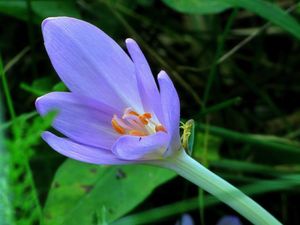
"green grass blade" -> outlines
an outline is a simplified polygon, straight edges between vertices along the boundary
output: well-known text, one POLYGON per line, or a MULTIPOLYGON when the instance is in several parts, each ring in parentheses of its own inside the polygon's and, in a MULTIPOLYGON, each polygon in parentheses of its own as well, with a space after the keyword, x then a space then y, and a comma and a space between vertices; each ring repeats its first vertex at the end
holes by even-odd
POLYGON ((195 13, 208 14, 219 13, 231 7, 232 6, 224 1, 214 0, 187 0, 189 1, 183 0, 163 0, 164 3, 175 10, 179 11, 180 12, 186 12, 195 13), (192 5, 193 7, 190 6, 192 5))
POLYGON ((289 32, 299 39, 300 39, 300 26, 298 22, 291 16, 289 15, 283 10, 279 7, 274 4, 261 0, 226 0, 226 1, 234 6, 244 8, 264 18, 277 25, 283 29, 289 32))
MULTIPOLYGON (((236 142, 240 142, 272 150, 280 152, 282 152, 285 154, 290 153, 294 153, 298 154, 300 153, 300 149, 298 145, 294 144, 290 144, 272 140, 268 138, 261 138, 261 136, 250 134, 245 134, 227 129, 215 126, 210 125, 208 129, 212 135, 220 136, 221 138, 236 142)), ((206 125, 200 124, 196 124, 196 128, 197 128, 201 131, 205 131, 206 127, 206 125)))
POLYGON ((9 89, 6 77, 4 70, 1 54, 0 56, 0 75, 2 82, 3 89, 6 100, 8 107, 9 112, 12 119, 14 120, 16 116, 15 111, 14 109, 12 100, 9 89))
MULTIPOLYGON (((216 0, 212 1, 219 6, 221 4, 225 4, 222 9, 221 7, 219 11, 225 10, 226 6, 230 5, 234 7, 238 7, 246 9, 260 16, 277 25, 283 29, 289 32, 297 38, 300 39, 300 25, 295 19, 282 9, 276 5, 266 1, 262 0, 220 0, 214 1, 216 0)), ((207 2, 202 0, 197 1, 193 0, 180 1, 170 0, 163 0, 166 4, 175 10, 183 13, 196 14, 203 14, 203 7, 198 7, 202 4, 199 2, 207 2)), ((298 3, 291 7, 288 11, 295 9, 297 7, 298 3)))

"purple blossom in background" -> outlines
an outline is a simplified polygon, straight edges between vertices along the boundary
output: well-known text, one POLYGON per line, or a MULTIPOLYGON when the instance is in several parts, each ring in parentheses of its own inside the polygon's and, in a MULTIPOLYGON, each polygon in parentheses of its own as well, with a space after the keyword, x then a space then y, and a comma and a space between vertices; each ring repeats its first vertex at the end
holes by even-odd
POLYGON ((229 216, 223 216, 217 223, 217 225, 242 225, 242 224, 239 218, 235 216, 231 216, 227 215, 229 216))
POLYGON ((89 23, 74 18, 62 17, 44 19, 42 26, 43 35, 46 49, 50 59, 58 75, 71 92, 52 92, 37 99, 36 108, 42 116, 53 110, 59 111, 53 122, 53 127, 66 137, 59 137, 49 132, 44 132, 42 137, 54 150, 68 157, 85 162, 99 164, 121 164, 149 160, 158 160, 180 149, 179 123, 180 113, 179 97, 168 75, 162 70, 158 75, 159 91, 147 61, 136 42, 130 38, 125 41, 130 57, 123 51, 121 47, 102 31, 89 23))
POLYGON ((194 225, 194 222, 192 217, 188 214, 183 214, 179 220, 177 221, 176 221, 175 225, 194 225))

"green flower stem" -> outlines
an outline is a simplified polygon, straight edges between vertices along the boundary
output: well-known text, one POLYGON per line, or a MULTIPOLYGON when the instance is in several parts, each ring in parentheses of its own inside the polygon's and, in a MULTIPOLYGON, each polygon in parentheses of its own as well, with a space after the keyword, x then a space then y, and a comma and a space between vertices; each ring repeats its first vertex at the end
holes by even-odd
POLYGON ((182 150, 177 154, 169 157, 164 160, 163 166, 173 170, 183 177, 200 187, 231 207, 242 215, 254 224, 259 225, 277 225, 282 224, 277 220, 269 213, 257 203, 229 183, 206 168, 186 154, 184 150, 182 150))

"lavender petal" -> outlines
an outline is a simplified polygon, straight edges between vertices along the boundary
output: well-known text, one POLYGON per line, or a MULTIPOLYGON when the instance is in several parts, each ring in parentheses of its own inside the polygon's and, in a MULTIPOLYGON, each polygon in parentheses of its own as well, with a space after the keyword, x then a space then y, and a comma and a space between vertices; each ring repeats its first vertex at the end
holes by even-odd
POLYGON ((57 137, 57 136, 47 131, 42 134, 42 138, 56 151, 68 157, 84 162, 96 164, 126 164, 133 163, 128 161, 119 159, 113 154, 105 149, 97 148, 95 148, 77 143, 70 140, 66 138, 57 137))
POLYGON ((160 93, 161 97, 162 107, 166 124, 167 131, 171 138, 170 149, 174 150, 178 150, 180 147, 180 136, 179 132, 180 116, 180 104, 178 95, 174 86, 168 75, 167 75, 165 71, 161 71, 158 75, 158 80, 160 88, 160 93))
POLYGON ((144 55, 136 42, 132 39, 128 38, 126 41, 127 48, 135 66, 136 74, 138 85, 139 92, 142 100, 143 107, 145 112, 153 112, 157 116, 161 123, 164 123, 164 120, 161 108, 161 105, 159 91, 150 68, 146 59, 144 55))
POLYGON ((37 99, 36 104, 36 108, 41 115, 44 115, 51 111, 58 111, 53 123, 53 127, 66 136, 74 141, 96 147, 110 149, 113 144, 117 139, 118 135, 113 129, 110 122, 113 114, 116 110, 104 104, 102 104, 92 99, 71 93, 61 92, 52 92, 37 99))
POLYGON ((121 110, 129 106, 133 106, 138 109, 141 105, 135 74, 134 65, 126 53, 122 50, 118 44, 102 31, 96 27, 86 22, 74 18, 64 17, 56 17, 44 20, 42 26, 43 35, 46 49, 52 63, 56 71, 62 80, 72 92, 87 96, 94 99, 101 99, 109 105, 113 105, 121 110))
POLYGON ((120 158, 127 160, 144 160, 157 159, 161 159, 165 151, 168 144, 168 135, 163 132, 159 132, 149 136, 138 137, 140 136, 131 136, 127 135, 119 138, 112 148, 112 152, 120 158))

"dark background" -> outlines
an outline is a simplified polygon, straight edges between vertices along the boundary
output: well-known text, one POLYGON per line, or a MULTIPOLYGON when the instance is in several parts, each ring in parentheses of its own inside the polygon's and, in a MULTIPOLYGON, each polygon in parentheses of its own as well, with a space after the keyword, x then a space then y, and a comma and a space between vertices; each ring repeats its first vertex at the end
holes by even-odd
MULTIPOLYGON (((107 0, 51 1, 6 1, 0 0, 0 50, 14 113, 10 112, 6 102, 10 101, 2 85, 0 89, 2 93, 2 109, 5 120, 0 126, 6 135, 5 146, 10 157, 7 166, 12 193, 12 212, 17 224, 38 224, 39 219, 25 206, 27 201, 33 201, 31 195, 33 186, 41 208, 44 206, 56 170, 65 159, 53 151, 39 138, 39 133, 50 125, 40 121, 35 111, 34 102, 37 97, 54 90, 66 90, 51 65, 44 48, 40 26, 41 20, 49 16, 66 15, 83 19, 96 25, 108 34, 122 46, 126 37, 132 37, 139 43, 151 66, 154 76, 162 69, 166 70, 171 77, 180 96, 182 121, 194 118, 196 125, 193 157, 238 187, 256 183, 255 190, 250 189, 249 193, 258 192, 253 198, 285 224, 300 224, 299 194, 300 148, 299 142, 300 132, 300 88, 299 65, 300 53, 299 36, 285 27, 274 23, 274 17, 264 18, 277 5, 284 11, 292 7, 291 16, 298 22, 299 12, 296 1, 275 1, 265 6, 265 16, 246 6, 221 8, 216 7, 210 12, 205 14, 190 1, 186 1, 187 8, 173 6, 171 1, 138 0, 112 1, 107 0), (12 118, 21 118, 15 127, 11 125, 12 118), (258 183, 265 180, 274 181, 275 183, 258 183), (28 187, 20 187, 28 182, 28 187)), ((203 209, 201 205, 209 195, 199 190, 193 185, 180 178, 176 178, 155 190, 153 194, 131 212, 136 213, 179 201, 186 201, 191 198, 199 198, 199 207, 187 211, 193 218, 196 224, 214 224, 224 215, 239 215, 222 204, 203 209)), ((164 216, 148 224, 175 224, 181 213, 175 213, 168 217, 164 216)))

